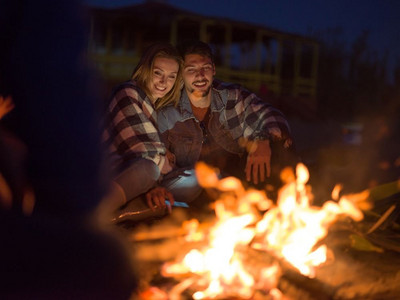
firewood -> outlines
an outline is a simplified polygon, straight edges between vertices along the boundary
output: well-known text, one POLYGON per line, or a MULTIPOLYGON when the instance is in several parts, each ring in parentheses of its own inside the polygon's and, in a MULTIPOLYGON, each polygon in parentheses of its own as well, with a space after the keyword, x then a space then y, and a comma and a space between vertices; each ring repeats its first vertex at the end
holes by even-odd
POLYGON ((396 207, 397 206, 393 204, 378 220, 368 231, 367 234, 369 234, 376 230, 377 228, 383 224, 383 223, 390 215, 395 209, 396 207))

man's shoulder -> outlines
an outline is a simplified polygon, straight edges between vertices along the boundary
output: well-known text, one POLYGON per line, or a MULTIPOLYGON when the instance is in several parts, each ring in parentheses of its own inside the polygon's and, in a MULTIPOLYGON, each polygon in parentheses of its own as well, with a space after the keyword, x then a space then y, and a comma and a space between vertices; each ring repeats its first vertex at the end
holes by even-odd
POLYGON ((222 100, 224 106, 228 109, 232 108, 237 105, 237 103, 248 97, 252 93, 241 85, 236 83, 226 82, 219 80, 213 80, 213 88, 214 94, 218 94, 220 97, 216 97, 222 100))
POLYGON ((223 81, 218 79, 214 79, 213 82, 213 89, 217 91, 218 92, 233 90, 241 89, 243 87, 239 84, 228 82, 223 81))
POLYGON ((180 111, 179 107, 179 103, 177 106, 171 103, 169 104, 164 106, 158 109, 158 114, 165 114, 176 113, 180 111))
POLYGON ((177 107, 171 104, 163 107, 157 111, 157 121, 159 129, 161 133, 172 128, 176 122, 179 122, 182 118, 181 110, 177 107))
POLYGON ((179 107, 172 104, 169 104, 159 109, 157 112, 159 120, 162 119, 170 119, 168 120, 175 119, 180 119, 181 111, 181 110, 179 107))
POLYGON ((238 99, 245 98, 250 92, 245 88, 241 85, 236 83, 226 82, 219 80, 215 79, 213 82, 213 91, 218 94, 225 104, 226 101, 237 101, 238 99))

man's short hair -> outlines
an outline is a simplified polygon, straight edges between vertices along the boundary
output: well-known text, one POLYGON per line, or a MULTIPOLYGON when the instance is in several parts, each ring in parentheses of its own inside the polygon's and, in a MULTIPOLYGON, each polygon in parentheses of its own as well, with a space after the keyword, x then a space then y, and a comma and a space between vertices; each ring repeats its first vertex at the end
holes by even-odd
POLYGON ((197 40, 187 40, 178 45, 178 49, 183 59, 184 59, 186 55, 192 54, 196 54, 208 57, 214 64, 214 58, 213 53, 211 48, 207 43, 197 40))

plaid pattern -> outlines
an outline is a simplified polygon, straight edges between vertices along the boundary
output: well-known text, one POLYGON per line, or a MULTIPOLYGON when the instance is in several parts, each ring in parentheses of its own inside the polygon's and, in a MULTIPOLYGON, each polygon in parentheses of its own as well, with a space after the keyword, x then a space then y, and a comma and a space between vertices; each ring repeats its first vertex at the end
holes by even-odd
POLYGON ((282 113, 271 105, 254 94, 237 84, 225 83, 214 79, 213 85, 214 99, 219 99, 219 101, 213 101, 215 110, 220 110, 224 106, 222 121, 230 131, 235 139, 243 137, 253 140, 258 138, 263 139, 270 138, 274 140, 284 140, 291 139, 290 134, 290 128, 286 119, 282 113))
POLYGON ((144 92, 137 87, 134 81, 128 81, 117 87, 113 92, 111 101, 107 109, 107 113, 105 123, 106 127, 104 131, 103 138, 110 151, 112 161, 118 166, 131 160, 138 157, 142 157, 153 161, 159 166, 164 160, 164 156, 166 152, 165 145, 161 142, 157 126, 157 115, 151 102, 144 92))
MULTIPOLYGON (((221 125, 228 130, 235 140, 241 137, 247 138, 251 140, 258 139, 291 140, 290 127, 284 115, 270 104, 261 99, 241 86, 236 84, 222 82, 218 80, 214 79, 212 89, 211 113, 219 112, 219 120, 221 125)), ((185 90, 183 92, 177 110, 170 107, 165 108, 159 116, 159 128, 161 132, 172 129, 177 121, 181 122, 194 117, 190 105, 190 101, 185 90)))

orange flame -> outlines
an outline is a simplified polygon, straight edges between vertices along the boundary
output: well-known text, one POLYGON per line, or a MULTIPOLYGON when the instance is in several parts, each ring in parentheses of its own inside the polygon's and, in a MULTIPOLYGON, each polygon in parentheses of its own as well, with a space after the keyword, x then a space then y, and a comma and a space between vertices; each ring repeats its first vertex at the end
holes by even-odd
MULTIPOLYGON (((265 251, 289 263, 305 276, 314 277, 316 268, 327 260, 327 245, 321 245, 315 249, 315 245, 327 235, 329 226, 341 215, 349 216, 356 221, 360 221, 363 217, 362 213, 356 206, 351 198, 341 197, 338 202, 332 200, 325 202, 322 207, 316 207, 311 205, 312 196, 309 189, 306 185, 309 179, 309 172, 303 164, 299 164, 296 168, 296 177, 287 172, 286 184, 279 192, 277 205, 267 198, 264 192, 252 190, 245 191, 239 180, 235 178, 228 178, 221 180, 217 180, 211 169, 200 163, 195 171, 205 177, 199 181, 210 187, 217 188, 223 192, 220 199, 215 202, 216 223, 207 235, 200 235, 195 230, 199 228, 198 222, 192 221, 185 225, 192 224, 192 232, 186 237, 190 240, 196 240, 200 237, 207 239, 207 246, 201 249, 193 249, 187 253, 181 261, 165 263, 162 272, 164 276, 171 276, 181 274, 191 274, 197 278, 195 281, 192 277, 181 283, 179 289, 186 288, 195 283, 198 291, 193 294, 193 299, 208 299, 226 297, 233 297, 250 298, 258 288, 269 293, 275 299, 280 299, 277 284, 281 271, 278 263, 263 267, 255 274, 246 268, 237 249, 245 247, 250 247, 259 251, 265 251)), ((336 187, 332 197, 338 200, 340 187, 336 187)))

